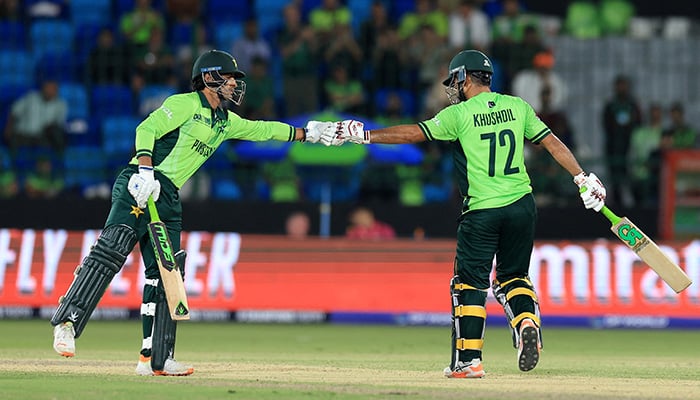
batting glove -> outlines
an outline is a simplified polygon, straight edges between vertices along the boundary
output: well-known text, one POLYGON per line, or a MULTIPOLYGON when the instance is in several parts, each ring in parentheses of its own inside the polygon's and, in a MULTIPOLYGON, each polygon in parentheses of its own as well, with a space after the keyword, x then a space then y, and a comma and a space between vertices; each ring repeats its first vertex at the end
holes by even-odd
POLYGON ((330 122, 312 121, 308 121, 305 130, 305 137, 304 141, 312 143, 316 143, 320 140, 321 136, 326 129, 334 128, 336 123, 330 122))
POLYGON ((343 120, 335 123, 335 130, 327 130, 322 136, 321 141, 327 145, 340 145, 346 142, 349 142, 357 144, 366 144, 370 143, 370 132, 363 129, 364 125, 362 122, 354 120, 343 120))
POLYGON ((127 186, 129 192, 136 202, 139 208, 145 208, 149 197, 152 196, 154 201, 158 201, 161 186, 159 182, 155 179, 153 167, 149 166, 139 166, 139 172, 132 175, 127 186))
POLYGON ((576 183, 580 190, 580 196, 582 199, 586 209, 592 209, 597 212, 601 210, 604 205, 606 197, 606 190, 596 175, 592 173, 588 175, 582 172, 574 177, 574 183, 576 183))

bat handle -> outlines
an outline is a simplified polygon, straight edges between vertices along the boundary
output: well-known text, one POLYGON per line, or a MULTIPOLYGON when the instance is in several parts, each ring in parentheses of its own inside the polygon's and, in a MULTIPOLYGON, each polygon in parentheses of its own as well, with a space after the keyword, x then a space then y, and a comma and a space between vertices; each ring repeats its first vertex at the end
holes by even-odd
POLYGON ((607 206, 603 206, 601 210, 604 216, 608 218, 613 225, 617 224, 621 219, 621 218, 611 211, 607 206))
POLYGON ((152 222, 160 221, 156 206, 152 196, 149 196, 147 203, 147 205, 151 219, 152 222))

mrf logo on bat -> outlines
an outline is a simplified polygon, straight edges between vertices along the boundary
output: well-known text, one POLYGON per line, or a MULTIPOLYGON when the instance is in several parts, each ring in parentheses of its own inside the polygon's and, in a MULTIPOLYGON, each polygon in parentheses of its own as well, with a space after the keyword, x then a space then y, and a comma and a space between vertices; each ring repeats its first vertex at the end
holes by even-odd
POLYGON ((170 271, 176 266, 175 262, 174 257, 172 253, 172 248, 170 247, 166 229, 164 225, 160 224, 153 224, 153 233, 157 240, 157 244, 155 247, 157 250, 159 255, 164 262, 163 267, 170 271))
POLYGON ((618 236, 628 244, 635 251, 646 243, 646 237, 635 227, 629 224, 621 224, 617 230, 618 236))

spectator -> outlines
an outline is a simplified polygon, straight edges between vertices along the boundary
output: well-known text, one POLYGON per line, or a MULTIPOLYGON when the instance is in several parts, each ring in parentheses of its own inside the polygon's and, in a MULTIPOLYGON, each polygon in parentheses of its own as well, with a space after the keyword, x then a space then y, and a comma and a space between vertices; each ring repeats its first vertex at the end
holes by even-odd
POLYGON ((65 141, 65 126, 68 107, 66 101, 58 96, 58 82, 49 79, 44 81, 41 85, 40 91, 32 91, 17 99, 12 105, 5 129, 5 137, 11 152, 14 155, 20 146, 32 146, 47 147, 58 153, 63 153, 65 141))
POLYGON ((632 133, 641 123, 641 112, 637 100, 631 92, 629 79, 625 76, 619 74, 614 81, 614 95, 604 104, 603 115, 603 124, 605 135, 605 161, 607 165, 609 186, 608 200, 611 205, 624 201, 628 203, 632 201, 631 196, 627 196, 627 156, 629 152, 630 140, 632 133))
POLYGON ((386 103, 379 106, 378 114, 374 120, 381 125, 388 126, 398 125, 413 122, 413 118, 408 110, 407 111, 401 97, 397 92, 392 91, 387 94, 386 103))
POLYGON ((155 28, 163 32, 166 28, 164 16, 157 10, 153 8, 151 0, 135 0, 134 9, 124 14, 119 21, 120 27, 120 31, 127 40, 128 44, 137 48, 146 46, 151 35, 155 28))
POLYGON ((399 88, 404 87, 402 77, 404 73, 402 66, 406 66, 406 61, 408 58, 408 53, 405 46, 398 35, 398 31, 392 27, 388 27, 378 32, 377 42, 370 56, 373 70, 373 78, 371 85, 371 89, 384 88, 399 88))
POLYGON ((333 111, 341 113, 359 113, 363 111, 362 108, 364 101, 364 94, 362 85, 360 81, 350 77, 346 66, 342 64, 336 64, 331 69, 331 74, 324 84, 325 92, 329 103, 328 108, 333 111))
POLYGON ((483 51, 490 49, 491 35, 491 29, 489 20, 486 14, 480 9, 476 0, 460 0, 458 7, 449 14, 449 44, 454 49, 474 48, 483 51))
POLYGON ((597 6, 593 0, 572 0, 567 7, 564 19, 564 30, 567 34, 579 39, 594 39, 599 38, 602 34, 602 23, 597 6))
POLYGON ((627 161, 630 166, 630 174, 633 197, 636 203, 643 205, 656 205, 658 186, 658 173, 660 169, 660 148, 663 129, 663 109, 658 103, 652 103, 649 107, 646 124, 641 125, 633 130, 630 145, 627 161))
POLYGON ((268 74, 268 65, 265 59, 258 57, 253 57, 250 73, 246 78, 246 101, 242 107, 242 114, 245 118, 257 120, 257 119, 270 120, 276 118, 276 108, 273 78, 268 74))
POLYGON ((304 239, 309 236, 310 228, 310 218, 304 211, 298 211, 294 212, 288 216, 285 222, 285 231, 288 238, 295 239, 304 239))
POLYGON ((608 35, 623 36, 627 34, 630 23, 635 14, 635 8, 632 2, 625 0, 601 0, 599 4, 599 17, 600 17, 602 33, 608 35))
POLYGON ((317 54, 317 42, 312 28, 302 24, 301 13, 297 4, 292 2, 284 8, 283 14, 284 18, 284 24, 277 36, 277 43, 280 49, 283 75, 283 94, 285 102, 285 112, 288 117, 318 111, 318 83, 316 62, 317 54), (305 94, 300 97, 300 93, 305 94))
POLYGON ((375 0, 372 4, 370 14, 366 20, 362 21, 359 29, 358 42, 365 56, 368 57, 374 53, 380 39, 380 35, 385 31, 389 29, 394 28, 389 20, 386 6, 382 0, 375 0))
MULTIPOLYGON (((424 120, 431 118, 441 110, 450 104, 449 99, 445 92, 445 87, 440 80, 436 80, 427 90, 423 100, 422 109, 419 117, 424 120)), ((448 71, 447 67, 448 63, 444 63, 440 68, 439 73, 438 71, 439 76, 448 76, 448 71)))
POLYGON ((36 199, 46 199, 55 198, 62 190, 64 186, 63 180, 56 174, 52 160, 49 156, 42 156, 37 159, 35 169, 28 174, 25 182, 24 191, 29 198, 36 199))
POLYGON ((346 232, 346 236, 348 239, 371 240, 379 240, 394 239, 396 236, 394 229, 386 223, 377 220, 373 212, 369 209, 365 207, 358 207, 350 214, 350 225, 346 232))
POLYGON ((442 38, 447 38, 449 25, 447 16, 440 10, 436 8, 433 0, 415 0, 415 11, 411 11, 404 14, 401 18, 399 22, 398 32, 401 39, 406 40, 412 36, 419 33, 421 29, 424 25, 432 26, 436 34, 442 38))
POLYGON ((17 179, 15 172, 12 169, 8 168, 0 171, 0 199, 4 199, 16 197, 19 192, 19 187, 17 179))
POLYGON ((296 165, 291 159, 287 158, 277 162, 267 162, 263 165, 262 172, 269 189, 269 200, 276 203, 283 202, 298 202, 301 198, 300 180, 296 170, 296 165))
MULTIPOLYGON (((531 174, 531 184, 538 203, 545 206, 558 204, 565 205, 569 200, 571 196, 575 196, 574 188, 569 186, 570 178, 558 165, 554 159, 545 154, 545 149, 541 146, 528 146, 525 153, 528 170, 531 174)), ((572 128, 565 113, 562 109, 553 107, 551 99, 552 93, 550 86, 545 86, 541 89, 540 98, 541 109, 537 114, 541 121, 547 125, 553 132, 557 132, 557 136, 571 151, 575 151, 572 128)))
POLYGON ((349 75, 353 78, 359 77, 360 70, 360 65, 364 62, 362 50, 353 35, 352 28, 348 25, 336 26, 334 39, 326 48, 324 52, 324 58, 327 65, 335 65, 342 64, 347 68, 349 75))
POLYGON ((232 47, 232 54, 236 54, 239 68, 243 70, 250 70, 251 68, 253 59, 257 57, 269 62, 271 55, 271 49, 270 45, 260 34, 257 20, 254 17, 245 21, 244 27, 243 36, 235 40, 232 47))
POLYGON ((342 26, 350 26, 352 19, 352 14, 349 8, 342 5, 339 0, 322 0, 320 5, 312 9, 309 15, 309 24, 314 31, 318 41, 321 52, 324 52, 326 47, 334 40, 336 28, 342 26))
POLYGON ((696 129, 692 127, 686 122, 685 118, 683 105, 679 102, 674 102, 671 107, 669 112, 670 120, 670 125, 662 134, 664 142, 667 143, 665 147, 675 149, 692 149, 698 147, 697 138, 698 140, 698 134, 696 129))
POLYGON ((88 80, 88 84, 128 84, 130 75, 131 57, 126 47, 116 43, 113 30, 106 27, 101 29, 98 35, 97 45, 91 51, 87 60, 88 80))
POLYGON ((136 72, 149 84, 157 84, 175 86, 177 85, 177 78, 175 70, 175 59, 172 51, 165 42, 164 31, 154 28, 149 37, 146 46, 140 47, 135 49, 133 63, 136 68, 136 72))
POLYGON ((439 35, 432 25, 425 24, 421 26, 419 34, 413 36, 404 43, 408 46, 408 50, 410 57, 410 65, 416 70, 417 79, 410 79, 411 86, 408 88, 414 90, 418 96, 421 94, 439 78, 438 74, 441 67, 450 59, 452 51, 447 44, 447 38, 439 35))
POLYGON ((512 48, 523 40, 526 26, 539 27, 539 20, 533 15, 522 12, 519 1, 517 0, 502 0, 502 14, 496 15, 491 26, 492 32, 492 49, 494 53, 494 58, 500 59, 502 63, 507 63, 508 59, 508 54, 512 48))
POLYGON ((567 92, 567 88, 564 82, 557 73, 553 71, 554 61, 554 57, 551 52, 538 52, 531 61, 531 68, 520 71, 515 76, 512 83, 512 93, 528 102, 537 113, 542 112, 542 92, 545 87, 549 89, 548 98, 550 108, 559 109, 563 107, 567 92))
MULTIPOLYGON (((504 66, 505 74, 505 87, 512 91, 512 83, 515 76, 521 71, 533 68, 533 61, 539 53, 551 53, 544 43, 538 29, 533 25, 527 25, 523 31, 523 37, 520 41, 513 44, 510 51, 504 66)), ((535 92, 535 99, 538 95, 538 92, 535 92)), ((553 58, 551 63, 553 67, 553 58)))
POLYGON ((23 20, 23 16, 22 9, 19 5, 19 0, 2 0, 0 3, 0 21, 19 21, 23 20))

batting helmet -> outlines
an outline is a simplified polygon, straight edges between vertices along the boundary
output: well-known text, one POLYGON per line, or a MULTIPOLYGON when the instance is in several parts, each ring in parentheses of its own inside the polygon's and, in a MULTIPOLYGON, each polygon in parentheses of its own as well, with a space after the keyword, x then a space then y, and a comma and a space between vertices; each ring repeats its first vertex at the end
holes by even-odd
POLYGON ((194 79, 203 73, 216 71, 219 75, 232 74, 236 79, 246 77, 245 73, 239 70, 236 61, 231 54, 220 50, 210 50, 198 57, 193 66, 192 73, 192 79, 194 79))
POLYGON ((479 71, 493 74, 493 69, 492 64, 488 57, 480 51, 474 50, 465 50, 460 52, 452 58, 448 68, 448 77, 443 82, 444 86, 449 86, 455 77, 457 82, 465 81, 467 72, 472 72, 479 71))

